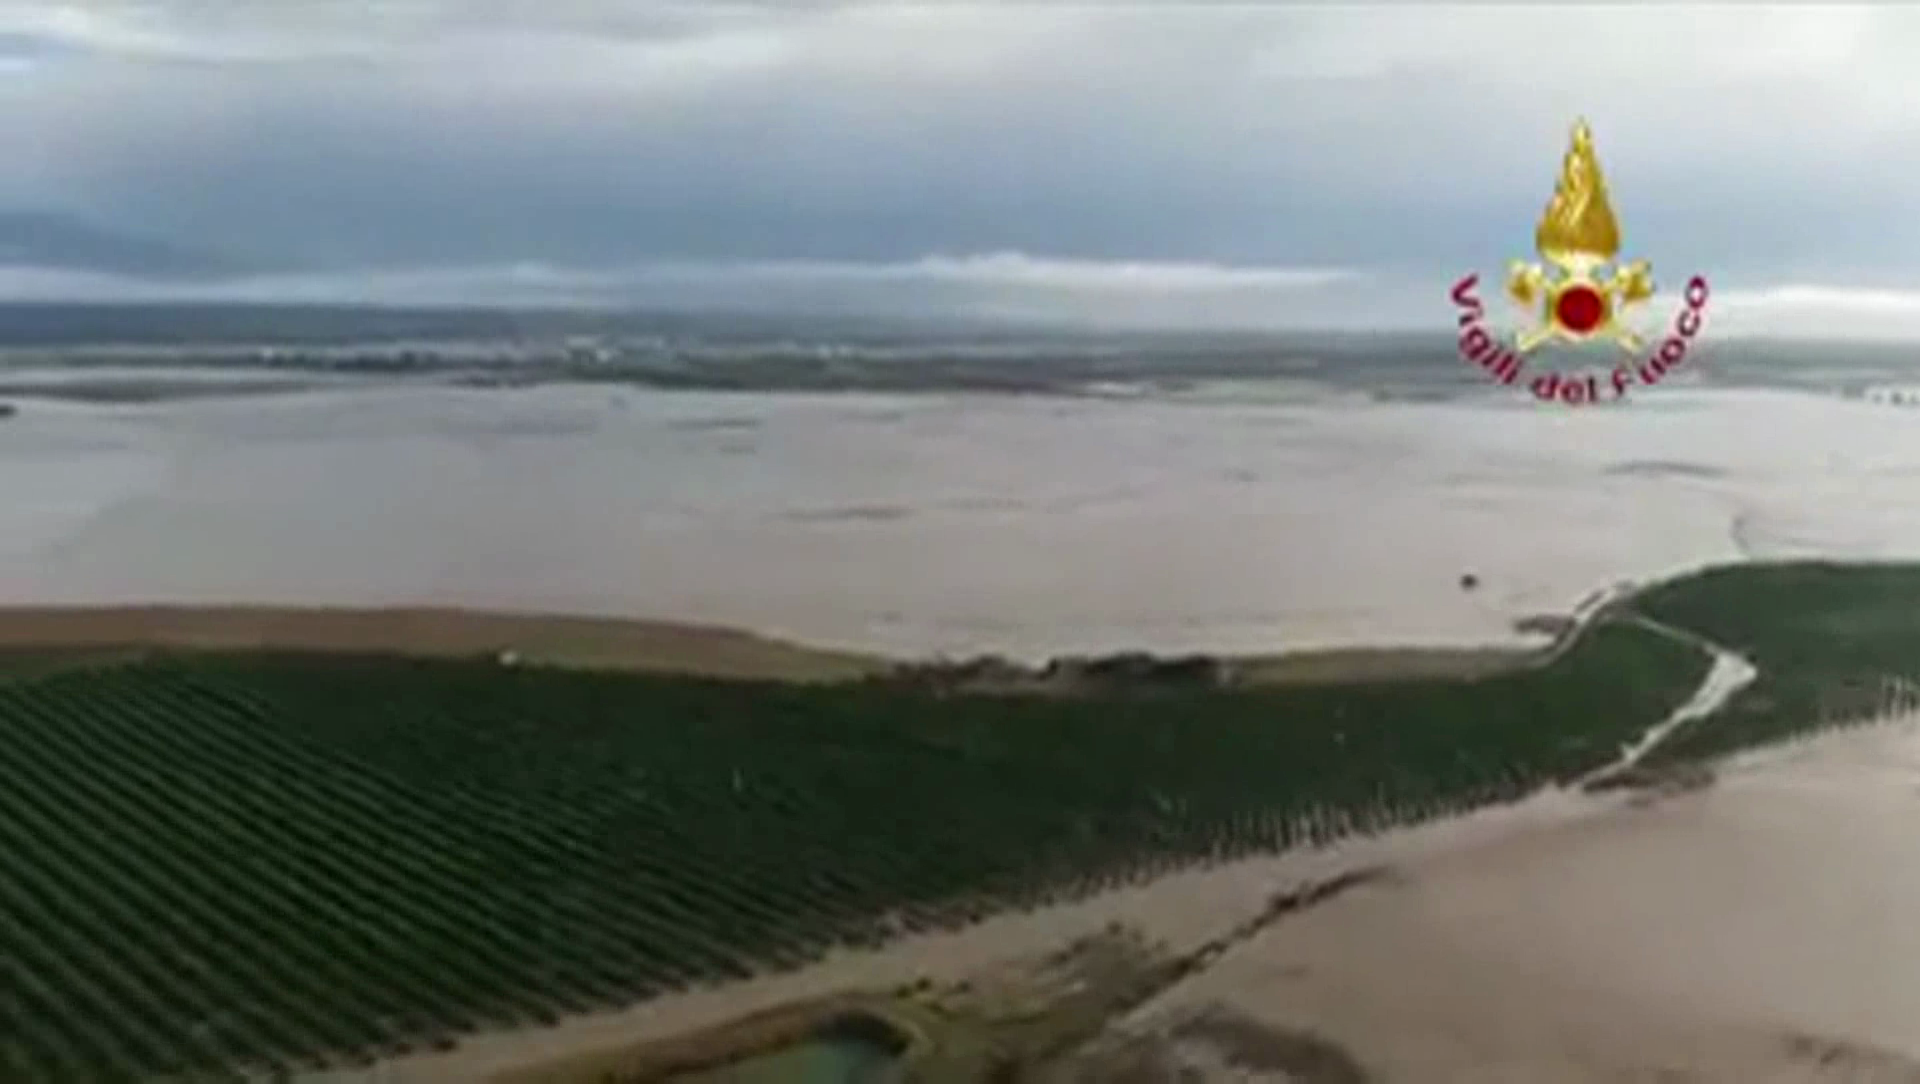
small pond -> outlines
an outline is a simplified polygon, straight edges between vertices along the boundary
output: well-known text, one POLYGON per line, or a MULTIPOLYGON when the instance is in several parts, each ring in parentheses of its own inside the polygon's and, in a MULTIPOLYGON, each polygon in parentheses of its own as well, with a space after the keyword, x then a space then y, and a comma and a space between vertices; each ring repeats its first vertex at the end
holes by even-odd
POLYGON ((798 1042, 723 1065, 673 1077, 672 1084, 894 1084, 901 1079, 900 1058, 905 1044, 884 1023, 859 1017, 840 1020, 798 1042))

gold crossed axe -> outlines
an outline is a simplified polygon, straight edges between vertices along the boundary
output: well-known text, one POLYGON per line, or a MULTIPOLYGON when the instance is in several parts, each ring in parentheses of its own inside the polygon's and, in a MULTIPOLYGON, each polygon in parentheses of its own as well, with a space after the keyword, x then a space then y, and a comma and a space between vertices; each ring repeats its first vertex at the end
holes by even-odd
POLYGON ((1650 265, 1643 260, 1610 271, 1600 265, 1569 264, 1556 260, 1551 268, 1515 260, 1506 285, 1510 297, 1525 308, 1539 307, 1539 324, 1517 335, 1515 349, 1525 354, 1554 339, 1578 343, 1605 336, 1631 352, 1637 352, 1644 343, 1640 336, 1618 318, 1628 307, 1651 298, 1655 291, 1650 265), (1597 321, 1589 328, 1576 327, 1565 318, 1573 307, 1582 304, 1597 312, 1597 321), (1592 301, 1575 301, 1572 294, 1586 290, 1592 301))

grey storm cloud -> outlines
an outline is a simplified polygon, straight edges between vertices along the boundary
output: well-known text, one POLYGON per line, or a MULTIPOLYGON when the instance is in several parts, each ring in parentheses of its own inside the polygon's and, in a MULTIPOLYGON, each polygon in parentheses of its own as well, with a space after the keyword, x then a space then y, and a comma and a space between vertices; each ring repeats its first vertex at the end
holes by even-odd
MULTIPOLYGON (((1106 298, 1122 285, 1083 272, 1098 262, 1128 267, 1179 305, 1196 267, 1213 268, 1226 306, 1284 294, 1360 306, 1355 288, 1323 275, 1371 276, 1405 287, 1524 256, 1575 115, 1591 119, 1632 254, 1764 289, 1902 289, 1920 279, 1920 199, 1906 181, 1920 161, 1920 10, 1882 7, 1304 5, 782 4, 342 0, 110 3, 0 3, 0 117, 14 144, 0 160, 0 207, 65 213, 103 227, 218 251, 279 271, 276 283, 460 281, 461 269, 557 268, 537 281, 677 292, 761 290, 770 263, 816 292, 985 291, 982 282, 929 274, 960 260, 1011 297, 1046 270, 1053 292, 1106 298)), ((531 279, 503 270, 503 289, 531 279)))

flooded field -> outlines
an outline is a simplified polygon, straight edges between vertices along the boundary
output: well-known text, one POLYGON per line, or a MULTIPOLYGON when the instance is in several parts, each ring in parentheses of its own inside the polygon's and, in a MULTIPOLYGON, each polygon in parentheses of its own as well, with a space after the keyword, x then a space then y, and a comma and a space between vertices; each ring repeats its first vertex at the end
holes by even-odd
POLYGON ((366 383, 292 393, 108 404, 28 399, 0 431, 0 604, 169 602, 355 605, 432 604, 644 617, 735 626, 809 643, 908 655, 994 651, 1016 656, 1135 649, 1265 654, 1310 648, 1541 643, 1514 630, 1516 620, 1568 611, 1598 587, 1744 556, 1878 556, 1920 548, 1920 523, 1907 499, 1920 456, 1907 410, 1807 393, 1667 390, 1628 411, 1548 412, 1504 400, 1413 403, 1278 397, 1268 388, 1198 399, 665 393, 573 385, 491 390, 366 383), (1770 436, 1802 432, 1818 457, 1770 436))
POLYGON ((1920 724, 1910 719, 1753 754, 1726 767, 1715 787, 1640 807, 1534 826, 1403 862, 1400 877, 1364 886, 1273 928, 1143 1010, 1129 1026, 1148 1031, 1216 1005, 1274 1027, 1302 1031, 1338 1045, 1381 1081, 1794 1080, 1920 1081, 1920 853, 1920 724))

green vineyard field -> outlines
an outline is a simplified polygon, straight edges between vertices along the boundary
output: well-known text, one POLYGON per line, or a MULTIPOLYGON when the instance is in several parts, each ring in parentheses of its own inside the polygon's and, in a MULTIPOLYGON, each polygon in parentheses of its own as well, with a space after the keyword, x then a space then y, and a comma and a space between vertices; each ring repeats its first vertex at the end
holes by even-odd
POLYGON ((477 1029, 538 1024, 704 982, 802 963, 827 949, 1068 896, 1186 863, 1285 847, 1508 798, 1599 766, 1690 694, 1709 664, 1703 652, 1637 626, 1600 624, 1547 668, 1469 680, 1145 694, 1100 699, 935 697, 880 685, 785 686, 390 658, 193 654, 20 676, 0 683, 0 1080, 69 1082, 283 1073, 351 1064, 448 1044, 477 1029))
POLYGON ((1750 659, 1759 676, 1713 718, 1681 732, 1654 752, 1649 765, 1700 761, 1822 729, 1880 718, 1899 694, 1913 695, 1920 677, 1920 567, 1909 563, 1860 563, 1796 562, 1713 568, 1658 585, 1634 600, 1636 609, 1665 623, 1693 630, 1750 659))

